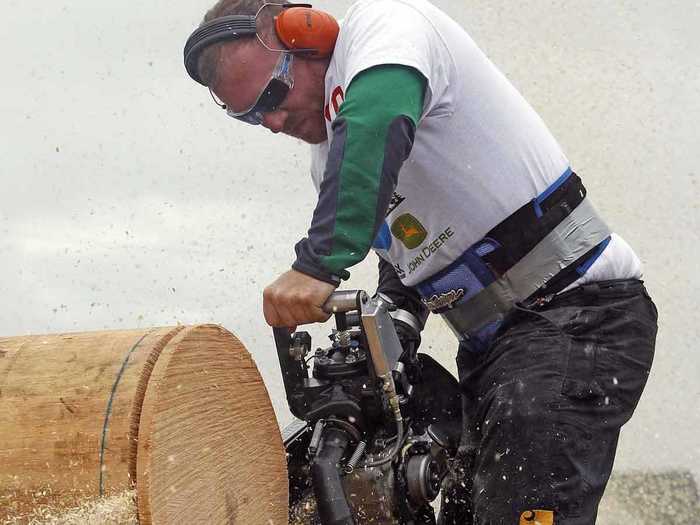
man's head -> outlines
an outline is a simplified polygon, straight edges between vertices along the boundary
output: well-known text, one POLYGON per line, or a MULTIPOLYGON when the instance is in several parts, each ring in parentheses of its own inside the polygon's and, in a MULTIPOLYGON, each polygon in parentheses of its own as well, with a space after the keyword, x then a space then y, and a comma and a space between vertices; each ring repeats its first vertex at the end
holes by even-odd
MULTIPOLYGON (((277 5, 268 5, 261 9, 265 2, 261 0, 221 0, 206 14, 203 24, 228 15, 258 15, 256 23, 258 34, 210 45, 202 52, 196 65, 199 79, 213 91, 234 114, 245 111, 254 105, 270 82, 273 72, 279 64, 285 47, 275 31, 275 18, 283 9, 277 5)), ((329 59, 294 55, 291 60, 291 75, 293 86, 276 109, 263 114, 261 124, 276 133, 282 132, 310 143, 318 143, 326 139, 326 129, 323 113, 324 97, 324 81, 329 59)))

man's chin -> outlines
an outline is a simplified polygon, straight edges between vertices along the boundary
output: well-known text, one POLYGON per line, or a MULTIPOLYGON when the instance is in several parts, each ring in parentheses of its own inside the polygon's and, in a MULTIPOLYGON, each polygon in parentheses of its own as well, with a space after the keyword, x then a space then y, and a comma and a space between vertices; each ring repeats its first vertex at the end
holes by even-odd
POLYGON ((303 124, 291 130, 285 130, 284 133, 312 145, 319 144, 327 140, 325 124, 321 129, 317 130, 312 126, 306 126, 303 124))
POLYGON ((320 127, 312 127, 310 132, 305 134, 305 136, 301 139, 310 144, 319 144, 327 140, 327 133, 325 123, 320 127))
POLYGON ((325 141, 327 137, 319 134, 307 133, 299 133, 285 132, 285 134, 297 139, 302 140, 302 141, 312 145, 319 144, 325 141))
POLYGON ((327 140, 327 136, 320 136, 315 136, 309 137, 303 138, 305 137, 300 137, 303 141, 309 144, 314 145, 322 143, 327 140))

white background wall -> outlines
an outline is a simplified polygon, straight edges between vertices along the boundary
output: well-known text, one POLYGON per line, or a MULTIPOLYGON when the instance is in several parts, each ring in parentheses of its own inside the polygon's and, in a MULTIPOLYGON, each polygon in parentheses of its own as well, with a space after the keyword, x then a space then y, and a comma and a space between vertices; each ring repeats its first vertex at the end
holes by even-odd
MULTIPOLYGON (((308 173, 307 147, 299 142, 231 121, 212 104, 206 91, 185 76, 181 55, 183 43, 210 4, 210 0, 130 2, 63 0, 41 3, 5 0, 1 3, 3 64, 0 107, 0 336, 215 322, 237 333, 255 356, 270 389, 281 421, 288 420, 271 335, 261 315, 261 289, 292 262, 294 242, 306 231, 315 201, 308 173)), ((654 371, 636 416, 623 432, 616 465, 618 470, 690 468, 700 477, 700 453, 698 449, 700 380, 698 255, 700 219, 697 163, 700 149, 700 5, 695 1, 627 0, 614 2, 545 0, 510 2, 480 0, 472 2, 436 2, 461 22, 542 115, 585 180, 591 197, 613 228, 636 248, 646 267, 646 281, 662 315, 654 371)), ((425 347, 451 367, 456 345, 448 330, 433 319, 424 338, 425 347)), ((349 287, 374 288, 374 255, 354 271, 349 287)), ((351 2, 334 0, 318 4, 340 16, 351 2)))

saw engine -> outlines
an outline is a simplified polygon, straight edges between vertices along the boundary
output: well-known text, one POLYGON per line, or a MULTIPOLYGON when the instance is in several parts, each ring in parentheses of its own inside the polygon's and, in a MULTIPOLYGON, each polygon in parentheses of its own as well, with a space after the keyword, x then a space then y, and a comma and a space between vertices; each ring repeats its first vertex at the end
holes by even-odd
POLYGON ((289 333, 286 329, 273 329, 290 411, 299 420, 285 430, 290 490, 290 509, 312 508, 311 516, 303 523, 338 524, 374 523, 391 524, 435 524, 435 516, 431 504, 444 489, 451 472, 456 470, 461 431, 461 403, 458 382, 449 372, 427 355, 417 353, 417 322, 410 313, 396 309, 388 299, 378 296, 371 298, 363 291, 334 292, 323 309, 335 315, 336 328, 331 333, 329 346, 312 350, 311 336, 306 332, 289 333))

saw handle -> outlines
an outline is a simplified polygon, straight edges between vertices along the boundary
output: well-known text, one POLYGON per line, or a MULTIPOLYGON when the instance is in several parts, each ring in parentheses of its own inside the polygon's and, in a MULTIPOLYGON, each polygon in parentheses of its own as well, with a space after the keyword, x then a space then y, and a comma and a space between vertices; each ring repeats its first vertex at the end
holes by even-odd
POLYGON ((345 290, 341 291, 334 291, 322 307, 323 311, 330 314, 339 314, 357 310, 361 310, 361 305, 366 303, 369 299, 368 295, 365 291, 359 290, 345 290))
MULTIPOLYGON (((323 311, 329 314, 341 314, 353 311, 359 311, 362 304, 366 303, 370 298, 365 291, 357 290, 345 290, 333 292, 322 307, 323 311)), ((273 327, 273 332, 276 344, 278 348, 285 345, 285 341, 289 341, 292 330, 286 327, 273 327)))

